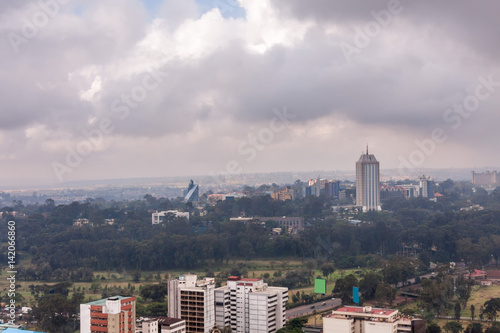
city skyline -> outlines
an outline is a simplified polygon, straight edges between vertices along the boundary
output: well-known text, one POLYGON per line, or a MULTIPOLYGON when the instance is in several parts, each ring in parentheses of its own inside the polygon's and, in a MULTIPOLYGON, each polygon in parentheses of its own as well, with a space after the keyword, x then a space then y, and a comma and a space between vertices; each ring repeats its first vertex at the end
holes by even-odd
POLYGON ((496 126, 500 118, 496 108, 500 101, 500 63, 496 56, 500 48, 496 33, 500 24, 496 19, 500 4, 492 2, 472 3, 457 0, 452 8, 443 3, 360 0, 348 3, 323 1, 307 6, 301 1, 266 0, 252 1, 153 0, 101 1, 26 0, 0 4, 2 18, 0 51, 3 61, 0 65, 5 78, 0 106, 0 184, 60 184, 80 180, 278 172, 296 172, 318 170, 350 170, 362 147, 368 144, 385 168, 410 172, 415 168, 493 168, 500 165, 500 157, 495 154, 498 137, 496 126))

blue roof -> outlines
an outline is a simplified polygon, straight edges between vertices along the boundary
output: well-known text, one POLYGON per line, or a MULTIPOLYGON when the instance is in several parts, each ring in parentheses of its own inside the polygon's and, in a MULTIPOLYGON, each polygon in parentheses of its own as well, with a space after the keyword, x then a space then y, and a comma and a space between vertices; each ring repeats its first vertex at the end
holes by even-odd
MULTIPOLYGON (((36 331, 34 332, 35 331, 30 331, 18 329, 12 328, 8 328, 4 330, 3 329, 2 333, 22 333, 26 332, 31 333, 36 333, 36 331)), ((44 333, 42 332, 37 332, 40 333, 44 333)))

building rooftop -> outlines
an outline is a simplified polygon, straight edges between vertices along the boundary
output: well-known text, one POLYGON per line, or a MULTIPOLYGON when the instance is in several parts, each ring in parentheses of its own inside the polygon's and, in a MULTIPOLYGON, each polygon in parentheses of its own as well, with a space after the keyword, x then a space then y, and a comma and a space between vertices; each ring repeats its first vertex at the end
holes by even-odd
POLYGON ((261 280, 263 279, 251 278, 242 278, 239 276, 229 276, 227 280, 230 281, 241 281, 252 282, 256 282, 261 280))
POLYGON ((158 317, 158 323, 161 325, 170 325, 168 326, 184 321, 184 320, 178 318, 164 317, 158 317))
POLYGON ((344 306, 332 312, 334 313, 331 314, 340 314, 344 313, 359 314, 367 314, 387 316, 391 315, 398 312, 398 310, 394 309, 373 308, 369 307, 344 306))
POLYGON ((111 299, 124 300, 122 299, 132 298, 129 296, 114 296, 94 301, 86 303, 84 304, 91 305, 100 305, 104 306, 106 304, 106 300, 111 299))

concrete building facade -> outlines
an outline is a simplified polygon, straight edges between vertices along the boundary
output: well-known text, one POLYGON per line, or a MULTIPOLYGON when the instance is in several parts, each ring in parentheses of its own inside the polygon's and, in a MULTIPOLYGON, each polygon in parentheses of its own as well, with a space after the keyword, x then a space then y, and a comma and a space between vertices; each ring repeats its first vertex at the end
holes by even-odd
POLYGON ((152 223, 153 225, 162 223, 166 221, 169 215, 173 217, 183 217, 189 220, 189 212, 181 212, 177 210, 169 210, 167 211, 163 211, 152 213, 152 223))
POLYGON ((250 279, 233 276, 228 278, 227 285, 216 289, 215 291, 216 309, 216 323, 219 328, 230 326, 234 332, 241 333, 260 333, 275 332, 284 326, 286 322, 285 316, 286 312, 285 307, 288 300, 288 288, 278 287, 270 287, 260 279, 250 279))
POLYGON ((380 166, 374 155, 368 153, 368 147, 365 155, 363 153, 356 164, 356 206, 362 207, 363 211, 376 210, 381 210, 380 197, 380 166))
POLYGON ((215 300, 214 296, 215 284, 214 278, 205 278, 202 280, 198 280, 196 275, 192 274, 181 275, 178 279, 168 281, 168 313, 169 317, 185 320, 186 332, 192 333, 199 332, 207 333, 215 326, 215 300))
POLYGON ((80 333, 100 333, 104 332, 111 333, 135 333, 136 310, 136 298, 134 297, 113 296, 109 298, 83 304, 80 305, 80 333))
POLYGON ((141 326, 137 328, 136 333, 186 333, 186 325, 185 320, 180 319, 176 318, 164 317, 160 317, 156 318, 149 318, 142 321, 141 326))
POLYGON ((329 315, 323 318, 323 333, 425 333, 425 321, 421 320, 414 320, 400 316, 397 309, 389 309, 373 308, 368 306, 364 307, 352 306, 344 306, 334 311, 329 315))
POLYGON ((474 185, 487 186, 493 186, 500 185, 500 180, 497 175, 497 171, 490 172, 490 171, 479 173, 472 171, 472 182, 474 185))

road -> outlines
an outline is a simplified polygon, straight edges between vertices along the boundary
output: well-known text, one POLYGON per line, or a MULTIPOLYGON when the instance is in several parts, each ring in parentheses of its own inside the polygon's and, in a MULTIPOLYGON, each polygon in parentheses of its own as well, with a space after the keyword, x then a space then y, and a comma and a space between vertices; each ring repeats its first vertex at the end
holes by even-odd
POLYGON ((292 309, 286 309, 286 321, 293 318, 312 314, 314 310, 321 312, 330 309, 334 308, 341 305, 341 300, 338 298, 334 299, 331 299, 324 301, 306 305, 297 307, 292 309), (325 306, 321 304, 326 303, 325 306), (315 308, 310 308, 313 307, 315 308))

